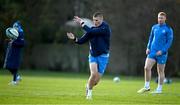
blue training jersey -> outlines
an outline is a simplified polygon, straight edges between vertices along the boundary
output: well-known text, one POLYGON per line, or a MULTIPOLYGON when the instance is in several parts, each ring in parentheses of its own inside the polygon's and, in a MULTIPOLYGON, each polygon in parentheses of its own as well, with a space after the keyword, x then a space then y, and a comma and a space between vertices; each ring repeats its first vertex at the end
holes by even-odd
POLYGON ((173 39, 173 31, 171 27, 170 27, 165 23, 161 25, 159 24, 157 24, 152 27, 150 35, 149 40, 147 47, 151 51, 157 52, 158 51, 162 51, 163 54, 168 52, 168 50, 170 47, 172 43, 173 39))

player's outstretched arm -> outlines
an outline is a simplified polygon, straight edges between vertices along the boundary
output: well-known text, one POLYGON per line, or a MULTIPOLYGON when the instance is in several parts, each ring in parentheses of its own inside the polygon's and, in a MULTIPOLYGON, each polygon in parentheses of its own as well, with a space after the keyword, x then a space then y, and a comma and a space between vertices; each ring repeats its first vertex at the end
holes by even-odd
POLYGON ((70 39, 75 41, 75 43, 80 44, 82 44, 88 41, 89 37, 90 37, 88 33, 84 34, 81 38, 76 38, 74 34, 70 32, 67 32, 67 37, 70 39))

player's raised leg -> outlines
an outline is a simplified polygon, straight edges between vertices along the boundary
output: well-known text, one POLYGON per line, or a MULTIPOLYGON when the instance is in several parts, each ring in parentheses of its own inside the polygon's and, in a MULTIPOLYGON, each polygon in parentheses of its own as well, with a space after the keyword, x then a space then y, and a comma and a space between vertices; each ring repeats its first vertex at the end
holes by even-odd
POLYGON ((151 74, 151 70, 153 66, 156 62, 154 59, 150 58, 147 57, 145 62, 144 73, 145 82, 144 87, 137 91, 137 93, 143 93, 149 91, 150 91, 150 86, 151 74))

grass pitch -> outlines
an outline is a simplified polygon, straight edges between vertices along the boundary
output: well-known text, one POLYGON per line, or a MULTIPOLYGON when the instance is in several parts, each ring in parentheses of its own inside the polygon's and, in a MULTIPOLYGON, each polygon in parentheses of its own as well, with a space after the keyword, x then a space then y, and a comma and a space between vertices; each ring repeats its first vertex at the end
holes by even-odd
MULTIPOLYGON (((151 104, 168 104, 170 105, 175 104, 180 105, 180 79, 174 78, 172 84, 167 84, 163 85, 163 94, 158 94, 154 95, 149 93, 141 94, 137 94, 137 90, 138 90, 143 86, 144 82, 143 77, 132 77, 120 76, 121 79, 119 83, 112 82, 113 76, 105 74, 102 79, 98 86, 94 88, 93 93, 93 100, 85 100, 85 85, 88 78, 89 74, 67 73, 54 72, 42 71, 20 71, 22 75, 22 80, 18 86, 9 86, 8 84, 12 78, 9 72, 5 70, 0 70, 0 104, 23 104, 21 105, 28 104, 50 104, 73 105, 103 105, 134 104, 140 104, 144 105, 151 104)), ((156 88, 157 85, 152 79, 151 84, 151 88, 152 90, 156 88)))

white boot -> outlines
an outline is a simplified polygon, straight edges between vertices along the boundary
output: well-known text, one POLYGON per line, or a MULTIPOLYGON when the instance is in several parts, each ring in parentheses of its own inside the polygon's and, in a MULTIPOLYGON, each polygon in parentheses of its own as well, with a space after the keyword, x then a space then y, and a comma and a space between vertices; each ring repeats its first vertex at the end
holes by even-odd
POLYGON ((12 82, 8 83, 8 85, 14 85, 12 86, 17 85, 19 84, 15 81, 10 81, 12 82))
POLYGON ((92 90, 89 90, 88 88, 87 92, 86 99, 91 100, 92 98, 92 90))
POLYGON ((87 85, 86 86, 86 99, 90 100, 91 98, 92 100, 92 90, 88 88, 90 87, 87 85))

